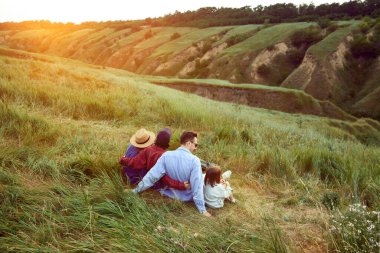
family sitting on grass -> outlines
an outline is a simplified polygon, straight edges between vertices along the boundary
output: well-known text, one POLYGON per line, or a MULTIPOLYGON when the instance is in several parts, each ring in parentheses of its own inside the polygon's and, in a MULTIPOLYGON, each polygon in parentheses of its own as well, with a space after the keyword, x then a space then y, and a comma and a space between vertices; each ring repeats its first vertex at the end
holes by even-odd
POLYGON ((233 203, 237 202, 232 195, 232 189, 227 179, 231 176, 231 171, 227 171, 222 174, 220 167, 214 164, 202 161, 192 153, 196 151, 198 144, 197 133, 193 132, 184 132, 180 138, 180 147, 173 151, 166 151, 170 142, 171 134, 170 129, 166 128, 157 133, 157 139, 155 134, 145 129, 140 129, 131 137, 129 146, 124 156, 120 158, 120 163, 123 167, 122 172, 124 179, 128 179, 131 184, 138 184, 136 188, 131 191, 134 193, 138 193, 150 188, 157 189, 163 195, 182 201, 193 201, 200 213, 208 217, 212 215, 206 210, 205 205, 212 208, 220 208, 224 206, 224 200, 227 199, 233 203), (202 173, 202 168, 205 168, 205 174, 202 173))

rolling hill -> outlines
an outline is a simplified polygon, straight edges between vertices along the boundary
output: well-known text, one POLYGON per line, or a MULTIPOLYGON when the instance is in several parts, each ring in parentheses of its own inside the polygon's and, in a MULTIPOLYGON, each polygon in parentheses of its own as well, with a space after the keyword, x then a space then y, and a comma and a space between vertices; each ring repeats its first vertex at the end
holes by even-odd
MULTIPOLYGON (((60 57, 2 48, 0 56, 0 252, 58 252, 63 251, 98 252, 103 251, 124 252, 129 250, 135 252, 149 251, 230 252, 321 252, 343 249, 340 243, 348 243, 339 234, 330 229, 342 213, 349 212, 348 204, 361 202, 373 210, 378 210, 380 191, 380 138, 379 123, 371 120, 344 120, 258 108, 216 101, 161 86, 168 85, 192 87, 206 85, 227 89, 235 86, 231 83, 213 80, 187 80, 138 75, 121 69, 104 67, 60 57), (142 126, 154 131, 170 126, 173 133, 170 149, 178 147, 178 138, 182 131, 192 129, 199 133, 198 157, 220 164, 222 168, 232 170, 231 184, 239 201, 236 205, 228 204, 221 210, 209 210, 215 218, 207 219, 199 215, 191 203, 182 203, 161 197, 157 192, 149 191, 139 196, 124 192, 124 186, 119 173, 118 157, 124 153, 130 136, 142 126)), ((289 89, 241 84, 240 88, 268 91, 273 90, 290 93, 289 89)), ((318 106, 318 101, 298 90, 300 97, 318 106)), ((365 239, 371 234, 363 234, 365 239)))
POLYGON ((94 23, 90 25, 40 29, 9 29, 0 31, 0 252, 244 252, 343 252, 348 246, 351 251, 379 251, 378 247, 380 196, 380 126, 379 121, 380 65, 379 57, 363 57, 352 51, 353 42, 366 38, 376 39, 376 23, 363 27, 363 21, 344 21, 323 28, 308 22, 199 28, 192 27, 114 26, 94 23), (138 196, 124 192, 125 186, 119 172, 118 158, 124 153, 131 135, 142 126, 156 132, 166 126, 172 129, 171 151, 179 146, 178 138, 185 129, 199 132, 199 147, 196 155, 232 171, 231 184, 238 202, 235 206, 229 203, 221 210, 209 210, 214 217, 210 219, 200 216, 192 203, 183 203, 165 198, 154 191, 148 191, 138 196))
POLYGON ((56 29, 22 30, 5 30, 0 32, 0 44, 6 47, 71 58, 98 65, 123 69, 139 74, 161 76, 170 76, 188 79, 222 79, 238 84, 258 84, 283 87, 302 90, 318 100, 329 101, 349 114, 359 117, 371 117, 379 120, 378 95, 378 58, 369 66, 361 78, 357 78, 363 70, 357 67, 361 63, 347 57, 350 41, 361 25, 360 21, 334 22, 330 27, 322 29, 314 23, 286 23, 274 25, 251 25, 201 28, 179 27, 154 27, 146 26, 118 29, 110 27, 98 26, 62 30, 56 29))

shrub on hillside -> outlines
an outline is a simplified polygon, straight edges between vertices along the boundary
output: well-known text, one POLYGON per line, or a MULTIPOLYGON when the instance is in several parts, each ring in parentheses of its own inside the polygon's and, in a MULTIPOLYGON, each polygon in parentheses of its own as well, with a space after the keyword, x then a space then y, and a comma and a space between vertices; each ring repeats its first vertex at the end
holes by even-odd
POLYGON ((377 50, 376 45, 373 41, 367 40, 367 38, 363 35, 356 35, 350 43, 350 48, 352 55, 356 58, 362 57, 367 58, 376 58, 378 53, 377 50))
POLYGON ((366 33, 370 30, 371 26, 368 22, 363 22, 359 24, 359 28, 362 33, 366 33))
POLYGON ((373 26, 375 23, 377 21, 368 16, 365 16, 362 20, 362 22, 367 23, 371 26, 373 26))
POLYGON ((226 29, 218 33, 218 36, 222 37, 223 36, 226 34, 228 33, 226 32, 228 32, 232 29, 226 29))
POLYGON ((319 26, 319 27, 323 29, 329 27, 331 23, 331 20, 325 17, 321 17, 323 18, 318 19, 317 23, 319 26))
POLYGON ((226 40, 227 45, 230 46, 237 44, 247 39, 253 35, 255 33, 253 32, 245 32, 247 33, 243 33, 232 36, 226 40))
POLYGON ((338 25, 335 23, 331 23, 327 28, 327 32, 330 33, 331 33, 337 30, 338 29, 338 25))
POLYGON ((373 29, 374 33, 376 34, 380 34, 380 17, 378 21, 377 19, 377 22, 374 24, 373 29))
POLYGON ((312 44, 316 43, 322 39, 323 38, 321 34, 321 27, 311 26, 305 29, 299 30, 293 33, 290 37, 290 38, 292 45, 297 46, 295 47, 300 47, 304 45, 306 46, 310 46, 312 44))
POLYGON ((204 54, 211 49, 212 49, 212 41, 204 41, 206 42, 202 45, 201 50, 202 54, 204 54))
POLYGON ((172 34, 170 38, 170 40, 174 40, 182 36, 177 32, 176 32, 172 34))
POLYGON ((276 46, 272 44, 272 45, 267 46, 266 50, 271 51, 275 50, 276 48, 276 46))
POLYGON ((269 18, 265 18, 263 24, 264 24, 264 28, 268 27, 269 25, 270 27, 271 19, 269 18))
POLYGON ((269 75, 271 71, 270 67, 269 66, 265 64, 261 64, 257 69, 257 73, 261 76, 265 77, 269 75))
POLYGON ((377 9, 376 9, 371 13, 371 17, 374 18, 379 18, 380 16, 380 8, 377 9))
POLYGON ((293 65, 298 66, 302 61, 304 57, 304 50, 296 49, 291 49, 287 52, 287 56, 289 60, 293 65))
POLYGON ((132 25, 131 27, 130 25, 131 31, 132 33, 137 32, 143 29, 139 26, 137 25, 132 25))
POLYGON ((150 38, 153 37, 154 33, 153 34, 152 30, 148 30, 144 35, 144 38, 145 40, 150 38))

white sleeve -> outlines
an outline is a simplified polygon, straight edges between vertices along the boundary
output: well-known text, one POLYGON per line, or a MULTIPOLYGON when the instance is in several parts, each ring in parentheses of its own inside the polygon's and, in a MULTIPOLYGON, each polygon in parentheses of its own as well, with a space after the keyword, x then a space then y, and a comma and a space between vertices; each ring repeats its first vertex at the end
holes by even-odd
POLYGON ((218 184, 213 187, 215 188, 214 193, 215 195, 213 196, 220 198, 228 198, 231 194, 231 188, 229 187, 225 188, 224 185, 220 184, 218 184))

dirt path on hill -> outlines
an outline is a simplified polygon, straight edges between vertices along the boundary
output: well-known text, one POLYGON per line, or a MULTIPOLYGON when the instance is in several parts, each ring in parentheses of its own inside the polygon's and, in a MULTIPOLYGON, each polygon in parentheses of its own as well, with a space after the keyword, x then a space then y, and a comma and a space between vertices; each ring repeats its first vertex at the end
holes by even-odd
POLYGON ((247 105, 249 106, 262 108, 290 113, 297 113, 306 114, 329 117, 344 120, 355 120, 355 118, 347 114, 339 108, 331 103, 326 101, 313 100, 311 97, 298 92, 263 89, 246 88, 222 86, 218 87, 218 86, 199 83, 195 84, 187 83, 170 83, 152 82, 154 84, 192 93, 211 99, 225 102, 229 102, 247 105))

